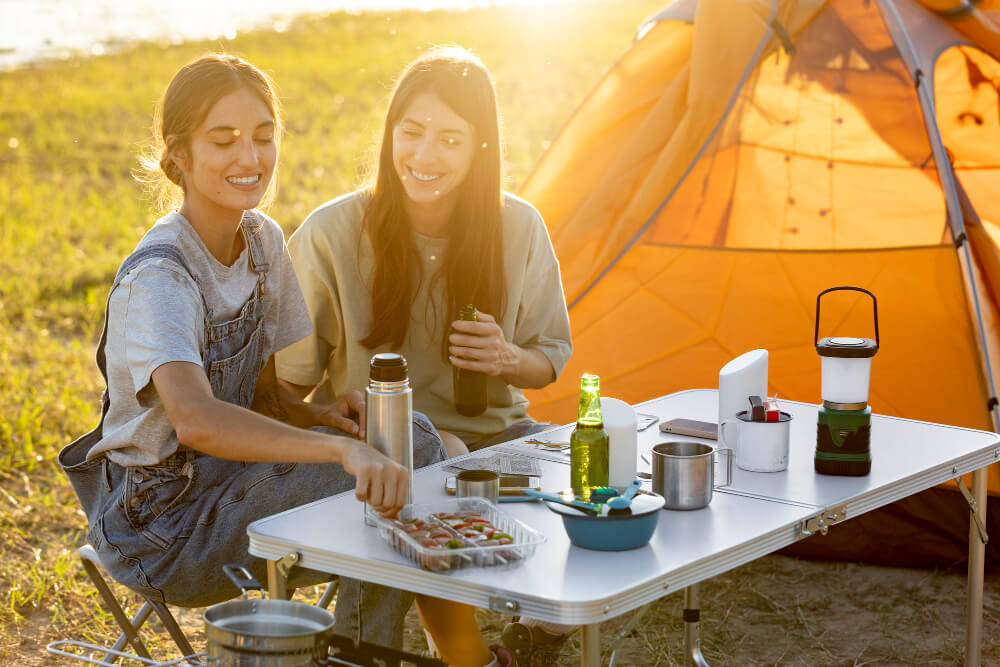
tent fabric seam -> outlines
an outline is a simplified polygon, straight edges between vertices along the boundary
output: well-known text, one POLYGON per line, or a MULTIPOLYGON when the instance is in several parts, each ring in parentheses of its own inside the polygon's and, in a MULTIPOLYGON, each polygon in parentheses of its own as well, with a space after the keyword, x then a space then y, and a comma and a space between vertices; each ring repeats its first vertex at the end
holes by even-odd
POLYGON ((774 36, 774 30, 770 25, 771 21, 777 17, 777 0, 771 0, 771 14, 766 22, 768 26, 741 77, 734 87, 726 106, 710 133, 667 195, 622 249, 583 290, 567 307, 572 310, 634 245, 653 222, 689 175, 727 118, 752 70, 757 66, 764 49, 774 36))

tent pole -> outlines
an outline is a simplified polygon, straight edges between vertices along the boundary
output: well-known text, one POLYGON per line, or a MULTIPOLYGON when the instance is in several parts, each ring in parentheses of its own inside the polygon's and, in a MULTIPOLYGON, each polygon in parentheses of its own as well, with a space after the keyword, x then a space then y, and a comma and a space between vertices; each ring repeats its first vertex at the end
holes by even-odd
MULTIPOLYGON (((976 320, 987 388, 991 398, 997 396, 989 355, 980 299, 972 272, 974 266, 965 230, 965 224, 954 173, 936 121, 936 110, 930 84, 933 78, 926 75, 901 18, 892 0, 877 0, 891 35, 899 52, 910 72, 921 108, 922 117, 943 193, 952 237, 960 257, 965 278, 976 320)), ((990 411, 995 431, 1000 431, 1000 408, 992 404, 990 411)))
MULTIPOLYGON (((996 393, 979 296, 975 281, 973 260, 970 251, 954 173, 937 124, 935 107, 931 87, 933 76, 926 76, 900 16, 892 0, 877 0, 900 55, 908 66, 915 86, 925 127, 943 192, 953 240, 957 249, 970 296, 969 300, 975 313, 985 376, 990 397, 996 397, 996 393)), ((986 524, 987 475, 985 467, 973 471, 973 492, 977 505, 974 516, 970 514, 967 604, 966 665, 977 666, 981 664, 982 616, 985 551, 985 543, 979 536, 977 521, 986 524)), ((991 401, 990 410, 995 430, 1000 430, 1000 414, 996 405, 991 401)), ((932 71, 933 63, 927 63, 928 70, 932 71)))

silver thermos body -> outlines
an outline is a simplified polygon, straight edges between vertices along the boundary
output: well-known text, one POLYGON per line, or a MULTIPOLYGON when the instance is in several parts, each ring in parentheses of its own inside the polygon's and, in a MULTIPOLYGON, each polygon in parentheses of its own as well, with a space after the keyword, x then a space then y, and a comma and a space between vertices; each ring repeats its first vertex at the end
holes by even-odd
POLYGON ((412 390, 409 385, 406 360, 402 355, 391 353, 380 353, 373 356, 370 363, 369 385, 366 389, 366 443, 407 469, 409 479, 407 502, 412 504, 413 451, 412 428, 412 390))

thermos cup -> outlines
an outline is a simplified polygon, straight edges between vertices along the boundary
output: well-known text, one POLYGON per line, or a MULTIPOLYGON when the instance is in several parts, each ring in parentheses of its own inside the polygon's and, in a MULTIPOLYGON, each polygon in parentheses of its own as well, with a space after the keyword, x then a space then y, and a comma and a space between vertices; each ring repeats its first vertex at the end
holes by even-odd
POLYGON ((366 389, 366 443, 407 469, 411 483, 408 487, 407 503, 412 503, 413 452, 412 431, 412 390, 409 386, 406 361, 403 356, 393 353, 380 353, 373 356, 370 362, 370 372, 369 383, 366 389))

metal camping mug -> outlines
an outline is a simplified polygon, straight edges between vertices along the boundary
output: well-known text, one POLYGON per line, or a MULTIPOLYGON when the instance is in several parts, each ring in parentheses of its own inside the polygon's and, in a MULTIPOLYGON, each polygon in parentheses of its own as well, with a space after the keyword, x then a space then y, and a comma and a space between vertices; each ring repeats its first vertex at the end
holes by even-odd
POLYGON ((500 480, 499 474, 490 470, 463 470, 456 475, 456 497, 481 497, 495 504, 498 500, 500 480))
POLYGON ((688 441, 661 442, 653 446, 651 453, 652 463, 652 487, 655 492, 661 494, 665 500, 665 509, 688 510, 704 508, 711 502, 713 489, 728 486, 732 479, 733 450, 728 448, 719 449, 707 444, 688 441), (727 452, 727 461, 725 482, 721 484, 714 484, 714 468, 717 453, 727 452))
POLYGON ((779 472, 788 468, 791 415, 786 412, 779 412, 779 419, 775 422, 753 422, 746 411, 738 412, 735 419, 725 419, 719 426, 719 442, 726 446, 731 446, 735 452, 737 468, 753 472, 779 472))

